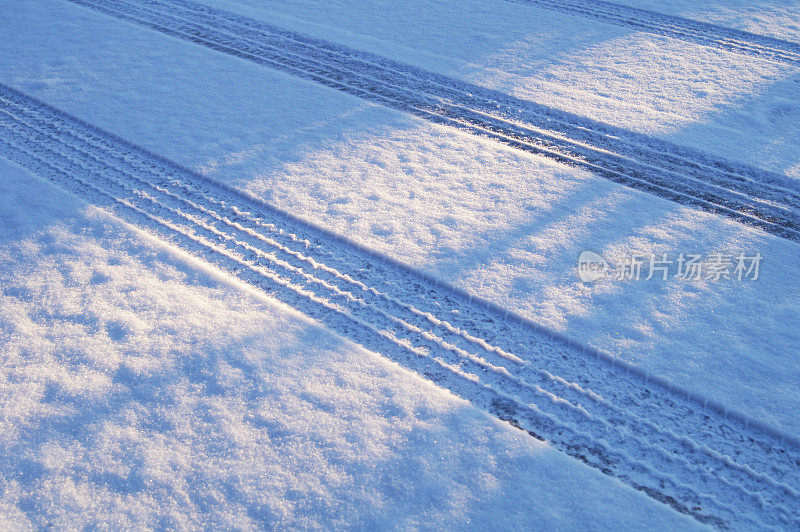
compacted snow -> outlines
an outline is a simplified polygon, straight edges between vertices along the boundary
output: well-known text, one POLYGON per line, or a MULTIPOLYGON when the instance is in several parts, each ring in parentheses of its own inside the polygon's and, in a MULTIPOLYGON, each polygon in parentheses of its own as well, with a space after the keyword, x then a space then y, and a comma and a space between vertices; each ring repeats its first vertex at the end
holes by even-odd
MULTIPOLYGON (((467 526, 590 528, 701 526, 697 522, 548 446, 291 309, 70 195, 12 163, 1 163, 0 336, 1 342, 0 519, 10 526, 258 527, 263 526, 467 526)), ((800 305, 798 243, 499 144, 60 0, 12 1, 0 19, 0 82, 113 134, 512 311, 579 343, 602 351, 788 435, 800 431, 798 348, 800 305), (763 259, 758 280, 582 282, 575 273, 579 254, 588 249, 609 258, 652 253, 759 253, 763 259)), ((493 0, 392 2, 205 0, 206 4, 580 115, 782 175, 790 182, 800 179, 800 66, 735 53, 519 2, 493 0)), ((798 42, 797 7, 791 3, 709 2, 622 2, 798 42)))

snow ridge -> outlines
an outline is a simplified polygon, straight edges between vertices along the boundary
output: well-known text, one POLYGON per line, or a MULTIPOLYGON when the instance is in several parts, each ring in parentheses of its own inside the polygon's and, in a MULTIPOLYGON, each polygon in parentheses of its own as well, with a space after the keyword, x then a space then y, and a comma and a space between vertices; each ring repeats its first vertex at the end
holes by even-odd
POLYGON ((573 343, 517 317, 379 256, 223 185, 178 166, 0 84, 0 144, 4 156, 172 244, 287 303, 343 335, 421 375, 569 454, 699 521, 719 527, 800 527, 800 446, 796 440, 655 379, 640 370, 573 343))
POLYGON ((119 18, 146 26, 161 32, 313 81, 371 101, 410 113, 427 120, 495 140, 512 147, 586 169, 607 179, 681 203, 726 216, 790 240, 800 242, 800 187, 786 177, 611 126, 444 76, 285 30, 250 19, 185 0, 148 0, 135 4, 122 0, 69 0, 119 18))
POLYGON ((800 66, 800 44, 785 40, 690 19, 627 6, 602 0, 513 0, 532 4, 541 7, 584 16, 638 29, 647 33, 660 35, 737 53, 751 55, 777 62, 800 66))

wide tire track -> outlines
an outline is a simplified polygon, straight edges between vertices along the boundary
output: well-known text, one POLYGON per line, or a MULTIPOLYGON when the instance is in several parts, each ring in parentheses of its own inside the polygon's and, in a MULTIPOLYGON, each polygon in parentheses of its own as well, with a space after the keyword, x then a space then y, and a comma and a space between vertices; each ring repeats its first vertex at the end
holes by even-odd
POLYGON ((160 32, 295 75, 362 98, 413 114, 426 120, 492 139, 512 147, 586 169, 613 181, 675 201, 729 217, 779 236, 800 242, 800 187, 786 177, 587 119, 509 96, 505 94, 299 34, 186 0, 148 0, 134 4, 124 0, 69 0, 113 16, 152 28, 160 32))
POLYGON ((616 24, 635 28, 648 33, 665 36, 697 44, 742 54, 750 55, 778 62, 800 66, 800 44, 794 42, 685 18, 632 7, 602 0, 512 0, 572 14, 576 14, 616 24))

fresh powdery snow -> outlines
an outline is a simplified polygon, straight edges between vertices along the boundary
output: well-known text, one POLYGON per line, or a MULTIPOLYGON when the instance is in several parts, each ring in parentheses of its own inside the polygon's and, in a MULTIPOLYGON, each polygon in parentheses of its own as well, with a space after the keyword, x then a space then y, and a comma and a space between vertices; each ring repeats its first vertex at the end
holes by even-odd
POLYGON ((797 528, 800 523, 800 25, 797 2, 522 0, 377 0, 7 0, 0 10, 0 529, 242 529, 281 528, 592 529, 797 528), (692 256, 704 264, 695 277, 687 264, 692 256))
POLYGON ((610 529, 620 525, 693 527, 691 520, 510 427, 428 382, 333 334, 294 311, 156 241, 15 166, 0 165, 2 218, 0 321, 3 341, 0 503, 0 526, 4 529, 50 528, 193 528, 316 527, 454 527, 477 526, 582 528, 587 522, 610 529))

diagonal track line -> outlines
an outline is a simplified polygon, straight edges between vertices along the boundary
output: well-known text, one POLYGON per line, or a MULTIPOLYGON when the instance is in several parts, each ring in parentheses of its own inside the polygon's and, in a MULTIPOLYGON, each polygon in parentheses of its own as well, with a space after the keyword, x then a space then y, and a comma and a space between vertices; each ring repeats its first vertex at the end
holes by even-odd
POLYGON ((590 120, 376 56, 312 38, 186 0, 147 0, 135 4, 125 0, 69 0, 113 16, 152 28, 160 32, 295 75, 368 100, 413 114, 426 120, 492 139, 512 147, 586 169, 613 181, 681 203, 726 216, 785 238, 800 242, 800 187, 786 177, 590 120))
POLYGON ((632 27, 647 33, 656 34, 741 54, 750 55, 786 64, 800 66, 800 44, 794 42, 681 17, 618 4, 601 0, 511 0, 517 2, 526 3, 549 9, 580 15, 624 26, 632 27))

